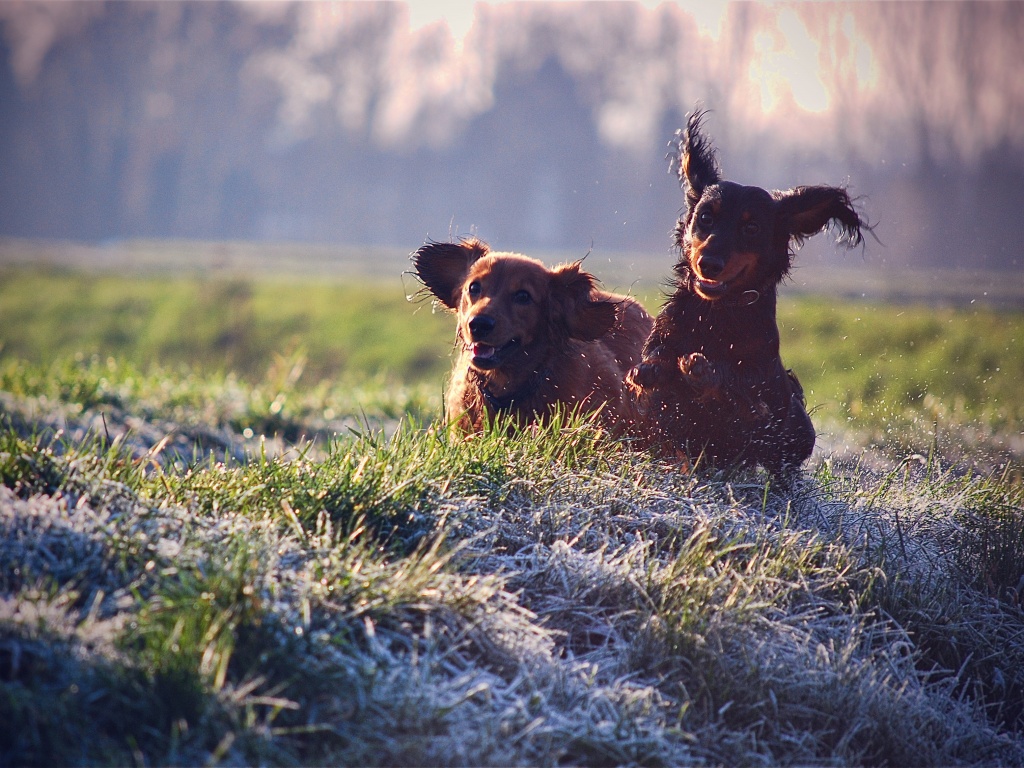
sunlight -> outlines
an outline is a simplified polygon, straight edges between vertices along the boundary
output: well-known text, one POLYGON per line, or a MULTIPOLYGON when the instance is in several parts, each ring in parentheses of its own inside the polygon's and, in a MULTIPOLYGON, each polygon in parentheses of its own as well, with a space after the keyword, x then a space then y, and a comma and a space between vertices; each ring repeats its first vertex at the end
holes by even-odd
POLYGON ((828 110, 830 98, 819 74, 819 44, 811 36, 803 23, 794 11, 787 9, 780 12, 777 20, 776 33, 766 30, 754 35, 754 54, 749 71, 750 76, 761 92, 762 108, 767 112, 773 112, 785 99, 788 91, 796 105, 807 112, 820 113, 828 110))
POLYGON ((453 40, 456 52, 461 52, 467 35, 472 26, 475 15, 475 3, 469 2, 452 2, 448 0, 437 2, 432 0, 424 2, 408 2, 410 21, 410 27, 412 31, 438 23, 442 24, 447 27, 453 40))
POLYGON ((696 22, 700 34, 713 40, 720 40, 725 26, 728 4, 725 0, 699 0, 686 5, 686 9, 690 12, 696 22))

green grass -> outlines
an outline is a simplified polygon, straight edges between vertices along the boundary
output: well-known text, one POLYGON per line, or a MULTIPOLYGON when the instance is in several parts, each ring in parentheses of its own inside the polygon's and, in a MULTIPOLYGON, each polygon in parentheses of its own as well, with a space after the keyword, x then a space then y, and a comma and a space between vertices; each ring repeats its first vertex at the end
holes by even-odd
MULTIPOLYGON (((138 366, 186 364, 209 372, 232 372, 249 379, 262 377, 276 356, 302 353, 307 361, 305 376, 312 382, 354 371, 362 375, 387 373, 400 380, 438 379, 447 367, 452 332, 450 317, 432 313, 429 302, 409 303, 401 280, 351 284, 317 279, 266 278, 250 280, 188 276, 122 276, 73 272, 4 269, 0 276, 0 351, 5 357, 45 363, 77 354, 111 356, 138 366)), ((419 287, 406 277, 409 293, 419 287)))
POLYGON ((918 306, 883 306, 818 298, 782 302, 779 317, 784 359, 800 376, 810 405, 828 421, 872 431, 877 439, 898 443, 901 451, 938 427, 973 425, 995 434, 1020 435, 1024 430, 1024 395, 1018 383, 1024 379, 1024 313, 999 312, 980 308, 959 309, 918 306))
POLYGON ((934 422, 958 440, 989 447, 1021 430, 1019 314, 786 299, 780 311, 784 358, 799 372, 822 424, 854 448, 854 456, 817 456, 792 489, 773 488, 762 471, 687 474, 611 440, 580 418, 557 421, 547 428, 458 439, 437 423, 453 321, 377 283, 349 286, 303 281, 88 277, 27 271, 5 273, 0 299, 0 764, 680 765, 735 764, 1024 765, 1024 488, 1014 470, 979 475, 936 443, 934 422), (866 459, 876 445, 891 457, 881 462, 866 459), (231 338, 215 355, 204 345, 231 338))
MULTIPOLYGON (((131 366, 157 390, 170 379, 197 376, 223 382, 220 389, 230 389, 236 380, 254 384, 258 399, 220 420, 237 431, 297 438, 286 417, 296 409, 334 414, 356 414, 355 399, 372 418, 390 408, 372 393, 404 387, 418 404, 391 408, 386 417, 394 419, 409 406, 421 420, 436 412, 450 360, 454 321, 450 314, 433 311, 430 302, 406 300, 418 287, 412 278, 347 283, 310 277, 230 279, 220 276, 123 276, 8 268, 0 280, 0 364, 33 366, 42 382, 53 378, 50 365, 66 365, 68 360, 114 359, 116 366, 131 366)), ((783 357, 803 382, 816 425, 826 433, 858 433, 857 443, 878 448, 897 458, 934 441, 952 460, 973 460, 988 468, 1024 457, 1024 395, 1018 383, 1024 379, 1024 313, 971 307, 957 309, 784 295, 779 312, 783 357)), ((201 400, 219 400, 204 390, 201 400)), ((646 302, 656 312, 658 298, 646 302)))

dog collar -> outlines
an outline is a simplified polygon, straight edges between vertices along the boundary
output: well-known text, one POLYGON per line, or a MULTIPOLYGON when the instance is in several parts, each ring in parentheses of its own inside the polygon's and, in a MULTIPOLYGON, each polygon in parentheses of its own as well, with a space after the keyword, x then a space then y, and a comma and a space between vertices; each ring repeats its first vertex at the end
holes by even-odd
POLYGON ((728 301, 730 306, 740 306, 742 307, 749 306, 758 301, 762 293, 754 289, 745 291, 736 298, 728 301))
POLYGON ((744 307, 751 306, 759 300, 763 292, 752 289, 747 290, 734 297, 724 297, 716 300, 704 299, 691 288, 691 291, 700 298, 713 305, 729 307, 744 307))

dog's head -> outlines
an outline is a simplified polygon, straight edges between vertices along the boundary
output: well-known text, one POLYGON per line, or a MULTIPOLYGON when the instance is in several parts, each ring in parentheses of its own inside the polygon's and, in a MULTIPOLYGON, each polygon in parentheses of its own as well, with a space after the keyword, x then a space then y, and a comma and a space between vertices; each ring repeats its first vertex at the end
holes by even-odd
POLYGON ((616 303, 599 298, 595 292, 595 277, 582 270, 579 261, 551 269, 534 259, 513 253, 491 253, 486 244, 473 237, 456 243, 427 243, 413 255, 414 269, 429 291, 445 306, 458 313, 458 338, 471 353, 471 365, 478 370, 533 368, 543 363, 551 349, 557 350, 570 339, 593 341, 607 333, 616 321, 616 303))
POLYGON ((698 111, 691 115, 678 137, 678 172, 686 197, 686 211, 676 225, 675 236, 683 256, 676 269, 690 290, 709 301, 740 297, 745 293, 773 290, 790 271, 792 248, 835 222, 840 229, 842 237, 850 247, 862 243, 861 229, 869 227, 858 215, 845 189, 828 186, 805 186, 786 191, 772 191, 723 180, 712 145, 701 131, 704 112, 698 111))

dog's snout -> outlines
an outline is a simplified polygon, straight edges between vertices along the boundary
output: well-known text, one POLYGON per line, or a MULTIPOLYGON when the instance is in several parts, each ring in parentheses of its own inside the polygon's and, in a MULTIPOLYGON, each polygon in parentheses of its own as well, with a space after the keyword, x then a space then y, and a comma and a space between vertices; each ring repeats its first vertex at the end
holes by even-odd
POLYGON ((493 317, 481 314, 477 315, 469 320, 468 327, 473 340, 480 340, 485 338, 494 328, 496 323, 493 317))
POLYGON ((713 279, 717 277, 724 271, 725 265, 724 260, 715 256, 705 254, 701 256, 698 261, 698 265, 701 275, 706 278, 713 279))

